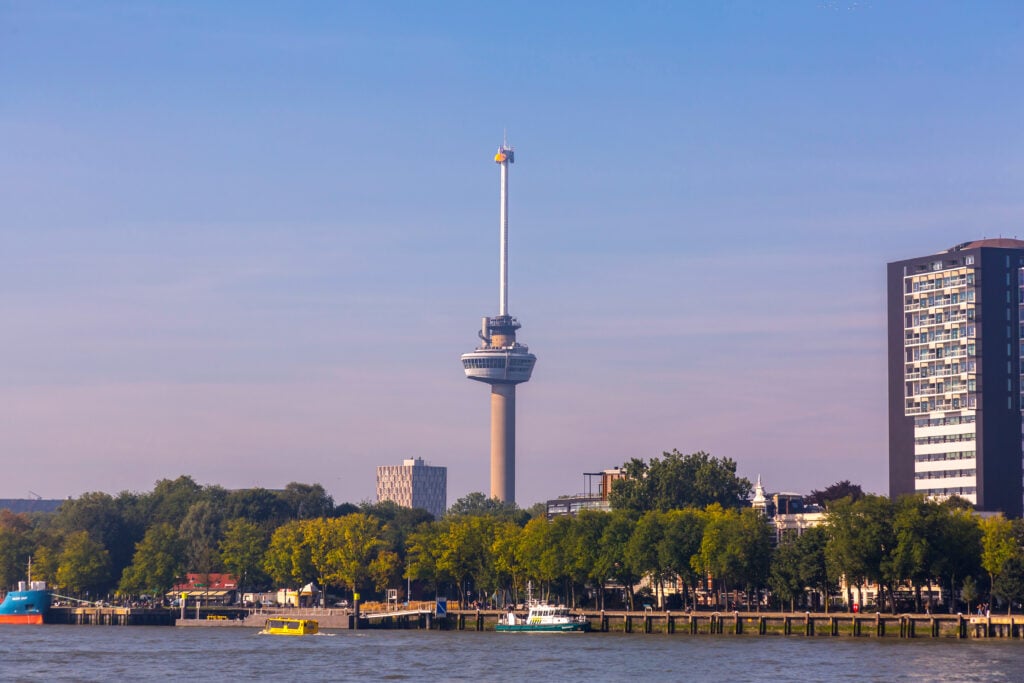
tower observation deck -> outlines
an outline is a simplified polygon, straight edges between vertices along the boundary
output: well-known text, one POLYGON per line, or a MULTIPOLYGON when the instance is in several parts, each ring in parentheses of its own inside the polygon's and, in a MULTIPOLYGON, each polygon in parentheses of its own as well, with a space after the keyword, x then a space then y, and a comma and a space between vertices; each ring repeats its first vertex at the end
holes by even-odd
POLYGON ((536 359, 527 346, 516 341, 516 332, 521 326, 517 319, 508 314, 508 166, 514 162, 514 149, 503 143, 495 156, 495 161, 500 167, 500 253, 499 276, 499 312, 497 316, 483 318, 479 335, 482 343, 477 349, 460 357, 467 377, 491 385, 491 461, 490 496, 504 502, 515 502, 515 386, 531 378, 536 359))

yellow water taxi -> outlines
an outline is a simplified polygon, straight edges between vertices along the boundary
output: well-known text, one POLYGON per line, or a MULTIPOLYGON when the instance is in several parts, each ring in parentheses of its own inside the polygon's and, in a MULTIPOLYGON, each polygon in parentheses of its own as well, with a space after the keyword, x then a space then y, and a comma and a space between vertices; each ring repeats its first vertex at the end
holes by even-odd
POLYGON ((319 625, 317 620, 309 619, 277 618, 271 618, 266 620, 262 633, 277 635, 310 635, 319 633, 319 625))

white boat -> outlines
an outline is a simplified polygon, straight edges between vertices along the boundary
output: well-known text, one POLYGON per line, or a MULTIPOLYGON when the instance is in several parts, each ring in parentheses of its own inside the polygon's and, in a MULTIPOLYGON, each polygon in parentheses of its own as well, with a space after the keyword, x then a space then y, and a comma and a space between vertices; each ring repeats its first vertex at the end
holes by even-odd
POLYGON ((511 609, 500 618, 495 630, 501 632, 588 632, 591 628, 590 622, 584 617, 571 614, 569 607, 549 605, 543 602, 531 602, 527 616, 523 618, 516 615, 515 611, 511 609))

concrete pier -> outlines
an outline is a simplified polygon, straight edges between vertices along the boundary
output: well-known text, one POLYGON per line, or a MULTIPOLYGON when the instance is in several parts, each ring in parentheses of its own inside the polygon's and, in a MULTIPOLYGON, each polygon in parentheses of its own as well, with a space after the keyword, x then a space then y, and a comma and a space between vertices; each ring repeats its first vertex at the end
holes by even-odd
POLYGON ((143 625, 165 626, 174 625, 174 615, 170 610, 161 609, 111 607, 52 607, 46 615, 43 623, 52 624, 98 625, 124 626, 143 625))

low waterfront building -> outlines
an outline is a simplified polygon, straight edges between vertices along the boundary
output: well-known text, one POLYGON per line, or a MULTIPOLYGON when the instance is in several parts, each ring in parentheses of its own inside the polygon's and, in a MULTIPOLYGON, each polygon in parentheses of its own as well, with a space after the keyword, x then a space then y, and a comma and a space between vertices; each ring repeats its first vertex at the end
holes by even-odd
POLYGON ((286 588, 281 588, 276 591, 275 601, 278 606, 307 607, 313 607, 319 604, 320 589, 311 582, 297 590, 286 588))
POLYGON ((43 512, 47 513, 56 512, 61 505, 65 501, 61 499, 52 499, 33 498, 29 499, 0 499, 0 510, 7 510, 15 514, 43 512))
POLYGON ((803 495, 795 493, 778 493, 767 495, 758 476, 751 505, 756 510, 760 510, 773 526, 775 533, 775 543, 779 544, 786 535, 801 535, 806 529, 824 524, 826 517, 826 511, 818 505, 806 501, 803 495))
POLYGON ((549 520, 555 517, 567 515, 575 516, 582 510, 610 511, 609 493, 613 482, 625 476, 620 468, 612 468, 597 472, 584 472, 584 493, 571 494, 547 501, 546 506, 546 515, 549 520))
POLYGON ((184 579, 173 586, 167 597, 173 600, 185 599, 189 604, 216 605, 233 605, 237 597, 238 582, 234 575, 226 573, 187 573, 184 579))

